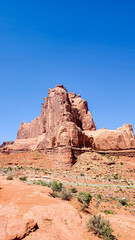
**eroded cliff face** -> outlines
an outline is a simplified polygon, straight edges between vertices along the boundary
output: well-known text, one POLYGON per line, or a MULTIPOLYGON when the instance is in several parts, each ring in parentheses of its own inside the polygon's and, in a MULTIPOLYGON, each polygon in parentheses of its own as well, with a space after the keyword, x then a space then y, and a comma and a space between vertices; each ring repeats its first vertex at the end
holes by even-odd
POLYGON ((33 120, 30 124, 23 122, 19 129, 17 136, 17 139, 21 139, 38 138, 40 135, 45 134, 44 139, 38 144, 38 148, 41 149, 52 148, 62 146, 69 146, 84 147, 82 146, 91 147, 92 145, 92 137, 87 136, 84 131, 89 130, 93 131, 96 130, 96 127, 90 112, 88 110, 88 106, 86 101, 82 99, 80 95, 78 96, 74 93, 68 93, 66 89, 65 89, 63 85, 58 85, 53 89, 49 89, 48 97, 44 98, 44 104, 42 104, 41 115, 37 118, 33 120))
POLYGON ((11 145, 2 150, 6 152, 15 151, 25 151, 38 149, 40 150, 44 150, 48 153, 53 154, 59 162, 71 163, 73 159, 72 149, 75 147, 78 149, 87 148, 92 148, 96 150, 120 150, 135 149, 135 138, 131 124, 124 124, 123 127, 113 130, 101 129, 97 130, 91 114, 88 109, 88 105, 86 101, 82 99, 80 95, 76 96, 76 93, 68 93, 66 89, 63 85, 58 85, 53 89, 49 89, 48 96, 44 98, 44 102, 42 105, 41 113, 39 117, 35 119, 30 123, 23 122, 18 131, 17 138, 15 142, 11 145))

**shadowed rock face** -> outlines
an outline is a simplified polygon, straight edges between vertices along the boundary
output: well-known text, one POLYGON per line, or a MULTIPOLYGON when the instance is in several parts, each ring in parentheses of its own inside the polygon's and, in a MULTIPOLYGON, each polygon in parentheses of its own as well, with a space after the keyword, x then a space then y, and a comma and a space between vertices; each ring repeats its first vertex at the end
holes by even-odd
POLYGON ((62 146, 69 146, 84 147, 82 146, 88 147, 92 146, 92 137, 85 136, 85 130, 96 130, 95 122, 94 124, 91 114, 88 110, 88 106, 86 101, 81 99, 80 95, 77 97, 75 93, 68 93, 66 89, 62 85, 58 85, 53 89, 49 89, 48 97, 44 98, 44 104, 42 104, 41 115, 37 118, 33 120, 30 124, 23 122, 19 129, 17 136, 17 139, 23 139, 38 138, 37 143, 37 148, 41 149, 52 148, 62 146), (39 139, 43 133, 45 135, 41 141, 39 139))

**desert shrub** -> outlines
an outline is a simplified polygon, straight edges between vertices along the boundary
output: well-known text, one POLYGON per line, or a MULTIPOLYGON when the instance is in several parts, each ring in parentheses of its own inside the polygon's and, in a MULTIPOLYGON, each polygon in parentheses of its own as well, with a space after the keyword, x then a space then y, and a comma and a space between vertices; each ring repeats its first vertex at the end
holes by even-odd
POLYGON ((62 189, 60 193, 60 198, 61 196, 62 200, 66 200, 69 201, 70 200, 72 196, 70 192, 65 189, 67 188, 62 188, 62 189))
POLYGON ((2 171, 6 174, 8 173, 8 169, 7 168, 2 171))
POLYGON ((133 206, 133 203, 131 202, 129 202, 128 206, 133 206))
POLYGON ((54 181, 50 183, 50 187, 51 187, 53 191, 60 192, 61 191, 63 186, 62 183, 56 182, 58 181, 54 181))
POLYGON ((85 176, 85 174, 84 173, 80 173, 80 176, 85 176))
POLYGON ((121 199, 118 201, 122 204, 120 205, 127 206, 128 206, 127 201, 124 197, 123 199, 121 199))
POLYGON ((45 186, 49 186, 49 183, 46 182, 41 180, 35 181, 34 179, 33 184, 38 185, 45 186))
POLYGON ((73 187, 74 188, 72 188, 69 190, 73 193, 77 193, 77 189, 73 187))
POLYGON ((97 194, 97 198, 100 199, 102 198, 101 194, 97 194))
POLYGON ((41 181, 41 185, 44 186, 49 186, 49 184, 47 182, 43 181, 41 181))
POLYGON ((42 183, 38 180, 39 181, 33 180, 33 182, 32 183, 36 185, 40 185, 42 183))
POLYGON ((53 197, 55 198, 59 198, 60 196, 58 192, 53 192, 53 197))
POLYGON ((20 165, 17 166, 18 170, 23 169, 23 166, 18 166, 20 165))
POLYGON ((78 199, 78 201, 84 204, 88 207, 90 200, 91 202, 92 196, 90 193, 83 192, 79 192, 78 199))
POLYGON ((40 171, 40 168, 35 168, 35 171, 40 171))
POLYGON ((124 163, 122 162, 120 162, 120 165, 124 165, 124 163))
POLYGON ((27 179, 27 177, 25 176, 18 178, 22 181, 26 181, 27 179))
POLYGON ((107 216, 109 214, 113 214, 115 213, 111 210, 109 209, 105 209, 107 210, 104 210, 104 212, 107 216))
POLYGON ((114 179, 117 180, 118 178, 118 176, 116 175, 114 175, 114 179))
POLYGON ((12 167, 8 167, 8 171, 12 171, 13 170, 12 167))
POLYGON ((108 221, 101 217, 101 215, 97 216, 95 215, 91 217, 86 224, 86 226, 88 231, 92 231, 97 235, 100 237, 103 237, 103 239, 108 240, 112 240, 116 239, 112 234, 113 230, 110 225, 109 221, 108 221))
POLYGON ((13 176, 9 175, 7 178, 7 180, 13 180, 13 176))

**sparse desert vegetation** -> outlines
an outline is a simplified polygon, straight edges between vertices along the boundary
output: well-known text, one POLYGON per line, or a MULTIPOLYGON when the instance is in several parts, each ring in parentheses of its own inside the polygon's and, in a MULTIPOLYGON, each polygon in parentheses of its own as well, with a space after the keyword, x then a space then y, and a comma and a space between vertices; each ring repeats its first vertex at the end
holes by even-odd
MULTIPOLYGON (((122 157, 108 157, 95 153, 85 153, 81 155, 73 166, 68 168, 58 168, 52 160, 42 152, 38 155, 37 156, 37 151, 21 153, 9 155, 0 154, 0 173, 1 179, 13 180, 8 182, 13 182, 17 179, 27 186, 32 186, 40 189, 40 187, 44 189, 48 188, 52 191, 51 196, 55 201, 65 201, 78 211, 84 219, 84 223, 90 221, 91 217, 100 215, 110 222, 110 225, 104 225, 114 229, 114 235, 107 239, 115 239, 114 236, 121 240, 127 240, 125 236, 121 234, 121 230, 122 224, 119 225, 119 219, 124 218, 122 221, 129 222, 135 217, 135 199, 134 195, 135 185, 135 177, 134 172, 135 164, 133 158, 128 158, 128 163, 126 158, 122 157), (38 162, 37 160, 33 163, 35 156, 38 157, 38 162), (115 162, 111 165, 106 164, 111 161, 115 162), (117 221, 117 227, 115 224, 117 221)), ((90 238, 97 239, 99 235, 103 238, 103 235, 99 234, 99 233, 95 235, 93 231, 86 233, 86 240, 90 238)), ((111 231, 109 230, 111 235, 111 231)))
POLYGON ((101 215, 97 216, 95 215, 91 217, 88 221, 86 227, 87 225, 87 230, 89 231, 93 231, 94 233, 100 237, 103 237, 103 239, 108 240, 114 240, 118 239, 113 235, 112 236, 113 230, 114 229, 112 229, 109 221, 104 219, 104 218, 101 217, 101 215))

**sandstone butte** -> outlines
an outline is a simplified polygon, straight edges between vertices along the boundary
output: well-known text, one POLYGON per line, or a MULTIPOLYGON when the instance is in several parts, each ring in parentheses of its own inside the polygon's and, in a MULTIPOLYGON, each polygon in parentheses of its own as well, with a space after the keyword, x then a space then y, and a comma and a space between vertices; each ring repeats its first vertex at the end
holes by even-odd
POLYGON ((75 93, 68 93, 66 89, 63 85, 58 85, 53 89, 49 89, 48 96, 44 98, 44 102, 42 105, 41 113, 39 117, 35 118, 31 123, 22 122, 18 132, 16 141, 11 145, 3 147, 3 152, 21 151, 36 150, 34 149, 44 150, 48 153, 58 156, 56 158, 65 163, 72 163, 73 159, 73 149, 80 150, 84 148, 88 150, 88 149, 101 150, 107 151, 108 150, 128 150, 135 149, 135 138, 131 124, 125 124, 121 127, 115 130, 108 130, 104 128, 97 130, 91 114, 88 109, 88 105, 86 101, 81 98, 80 93, 77 97, 75 93))

